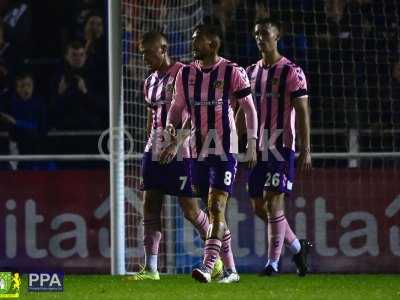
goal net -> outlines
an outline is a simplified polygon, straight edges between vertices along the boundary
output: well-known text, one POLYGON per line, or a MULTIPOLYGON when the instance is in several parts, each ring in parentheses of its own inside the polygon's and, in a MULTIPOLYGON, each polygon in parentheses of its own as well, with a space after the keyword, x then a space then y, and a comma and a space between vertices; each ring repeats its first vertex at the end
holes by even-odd
MULTIPOLYGON (((143 96, 143 83, 148 72, 138 51, 138 45, 141 35, 150 30, 159 30, 166 34, 170 43, 169 52, 170 56, 181 61, 190 61, 190 48, 191 36, 195 26, 202 22, 204 11, 201 1, 193 0, 150 0, 146 1, 132 0, 122 0, 123 42, 123 76, 124 122, 125 128, 132 136, 134 153, 142 153, 146 142, 146 126, 147 108, 143 96)), ((183 218, 177 201, 171 197, 166 197, 163 206, 162 219, 163 237, 160 244, 159 267, 161 272, 172 273, 187 272, 192 265, 197 263, 202 252, 196 252, 199 248, 201 240, 183 218)), ((126 235, 126 268, 128 272, 136 271, 144 263, 142 217, 143 202, 140 190, 140 160, 125 160, 125 169, 126 203, 125 211, 126 235)))

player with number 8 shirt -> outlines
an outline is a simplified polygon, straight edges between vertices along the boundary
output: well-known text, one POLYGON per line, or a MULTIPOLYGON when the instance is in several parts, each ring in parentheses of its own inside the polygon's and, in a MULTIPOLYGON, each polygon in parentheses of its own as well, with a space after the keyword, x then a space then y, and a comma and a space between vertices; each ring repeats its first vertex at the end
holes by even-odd
POLYGON ((187 111, 191 119, 192 135, 190 139, 192 157, 196 157, 192 170, 193 183, 202 195, 207 197, 210 220, 210 226, 204 249, 203 265, 193 270, 192 277, 201 282, 209 282, 211 271, 219 254, 225 266, 224 278, 219 282, 224 283, 239 282, 239 276, 236 271, 231 246, 231 235, 225 220, 225 210, 235 177, 237 164, 235 155, 238 151, 237 136, 232 106, 237 101, 244 111, 248 132, 248 156, 249 164, 252 168, 256 161, 257 118, 251 94, 250 84, 244 69, 218 55, 220 44, 220 38, 217 30, 210 25, 200 25, 194 31, 192 38, 192 48, 195 61, 181 69, 176 78, 174 99, 167 117, 167 128, 170 134, 174 133, 183 111, 187 111))

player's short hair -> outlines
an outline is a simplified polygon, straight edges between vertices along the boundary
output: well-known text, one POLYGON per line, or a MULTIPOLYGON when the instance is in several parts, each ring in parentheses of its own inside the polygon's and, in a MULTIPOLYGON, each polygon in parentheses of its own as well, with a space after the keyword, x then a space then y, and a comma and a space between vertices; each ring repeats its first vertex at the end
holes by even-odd
POLYGON ((281 33, 282 29, 282 25, 280 21, 276 18, 272 17, 267 17, 263 18, 260 18, 256 20, 254 25, 266 25, 271 24, 269 25, 276 27, 281 33))
POLYGON ((167 45, 168 43, 168 39, 166 35, 162 32, 161 31, 151 30, 153 31, 149 31, 143 34, 140 40, 142 44, 143 43, 154 42, 159 40, 164 41, 167 45))
POLYGON ((217 52, 221 46, 221 38, 222 34, 220 29, 218 27, 211 24, 202 24, 195 27, 194 32, 198 32, 201 34, 203 34, 216 43, 216 46, 217 52))
POLYGON ((28 71, 22 71, 18 72, 15 76, 15 83, 18 83, 16 82, 29 78, 33 80, 31 81, 34 81, 34 77, 32 73, 28 71))
POLYGON ((197 31, 208 36, 209 38, 214 39, 221 39, 221 31, 218 27, 211 24, 200 24, 195 27, 194 32, 197 31))
POLYGON ((84 24, 86 25, 89 20, 93 17, 98 17, 102 19, 104 23, 104 18, 103 14, 99 11, 93 11, 91 12, 86 16, 84 20, 84 24))
POLYGON ((85 48, 84 44, 80 41, 78 40, 74 40, 76 41, 69 42, 65 48, 65 54, 67 54, 70 48, 71 49, 78 50, 83 48, 84 50, 85 48))

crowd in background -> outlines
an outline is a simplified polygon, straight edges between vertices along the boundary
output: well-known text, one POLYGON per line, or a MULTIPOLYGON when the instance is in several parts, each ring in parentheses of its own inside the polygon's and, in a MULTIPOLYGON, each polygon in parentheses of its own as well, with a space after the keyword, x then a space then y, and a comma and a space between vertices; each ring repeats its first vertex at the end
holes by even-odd
MULTIPOLYGON (((251 33, 254 20, 260 17, 274 16, 282 21, 284 34, 279 44, 282 53, 303 67, 309 82, 312 128, 335 129, 370 129, 368 133, 359 135, 360 151, 400 151, 400 134, 395 130, 400 128, 400 4, 395 0, 202 0, 204 21, 219 26, 223 39, 222 55, 235 61, 244 67, 259 60, 259 54, 251 33), (384 129, 389 130, 387 135, 381 133, 384 129), (377 130, 375 137, 372 131, 377 130)), ((93 138, 74 136, 72 144, 68 139, 46 135, 51 130, 71 131, 94 130, 102 131, 108 127, 107 57, 106 37, 105 0, 60 0, 54 1, 0 0, 0 131, 9 133, 0 137, 0 154, 87 153, 97 153, 97 135, 93 138)), ((129 20, 124 20, 124 41, 131 45, 129 49, 124 47, 125 52, 137 52, 138 34, 146 24, 144 20, 151 18, 158 21, 161 30, 165 31, 172 43, 171 55, 179 57, 190 52, 187 36, 178 32, 193 21, 192 11, 178 8, 192 1, 154 0, 126 0, 123 10, 129 10, 129 20)), ((345 135, 327 135, 313 136, 313 152, 348 151, 348 141, 345 135)), ((133 76, 137 92, 141 90, 142 76, 133 76)), ((138 95, 125 94, 129 96, 140 102, 138 95)), ((129 63, 130 55, 124 57, 124 63, 129 63)))
POLYGON ((218 25, 223 33, 224 39, 223 53, 245 67, 259 58, 255 42, 250 34, 254 19, 261 17, 276 16, 283 22, 284 34, 280 42, 280 51, 303 67, 307 74, 310 83, 313 112, 313 127, 324 127, 328 128, 375 126, 391 127, 400 123, 399 83, 393 71, 399 63, 400 4, 396 1, 348 0, 327 0, 323 1, 311 0, 286 1, 272 0, 240 1, 230 0, 215 0, 210 21, 218 25))
MULTIPOLYGON (((279 44, 280 52, 303 67, 306 73, 310 91, 310 100, 312 115, 312 128, 333 129, 360 130, 358 141, 360 147, 359 151, 400 151, 400 71, 400 3, 395 0, 300 0, 296 1, 262 0, 239 1, 235 0, 213 0, 209 21, 219 26, 223 34, 224 40, 223 55, 245 66, 255 62, 259 57, 255 42, 250 34, 255 18, 274 16, 282 21, 284 33, 279 44)), ((349 146, 347 134, 324 134, 313 136, 313 152, 345 152, 349 150, 349 146)))
MULTIPOLYGON (((48 137, 48 131, 98 131, 108 128, 108 88, 106 22, 104 16, 106 1, 87 0, 28 1, 23 0, 0 0, 0 130, 2 135, 0 141, 0 154, 93 153, 98 148, 92 146, 94 139, 74 137, 70 139, 60 136, 48 137)), ((20 163, 10 164, 2 163, 3 168, 34 169, 53 168, 55 164, 45 163, 20 163)))
MULTIPOLYGON (((279 44, 281 53, 301 66, 306 72, 309 85, 312 116, 312 128, 323 129, 325 133, 313 135, 313 152, 345 152, 350 150, 348 130, 358 130, 359 151, 400 151, 400 84, 397 73, 399 62, 400 3, 395 0, 284 0, 203 0, 204 22, 212 23, 220 28, 223 39, 221 54, 245 67, 257 61, 260 57, 256 44, 252 35, 254 20, 258 18, 272 16, 281 20, 283 25, 283 35, 279 44), (329 133, 332 128, 342 130, 329 133)), ((130 0, 130 12, 129 37, 134 40, 129 50, 136 49, 139 38, 133 33, 147 30, 154 27, 165 31, 172 45, 169 50, 173 56, 190 60, 182 54, 190 53, 190 32, 185 32, 185 28, 191 28, 190 22, 199 14, 193 12, 196 1, 184 1, 186 6, 176 9, 182 1, 168 0, 169 8, 165 9, 165 1, 159 0, 147 1, 145 6, 138 0, 130 0), (141 16, 151 16, 155 21, 150 25, 142 21, 141 16), (182 29, 178 34, 174 29, 177 25, 182 29), (176 18, 177 11, 181 17, 176 18)), ((131 77, 137 80, 136 89, 140 93, 143 75, 136 70, 136 74, 131 77)), ((136 61, 131 65, 139 65, 140 61, 136 61)), ((140 94, 133 98, 141 99, 140 94)))

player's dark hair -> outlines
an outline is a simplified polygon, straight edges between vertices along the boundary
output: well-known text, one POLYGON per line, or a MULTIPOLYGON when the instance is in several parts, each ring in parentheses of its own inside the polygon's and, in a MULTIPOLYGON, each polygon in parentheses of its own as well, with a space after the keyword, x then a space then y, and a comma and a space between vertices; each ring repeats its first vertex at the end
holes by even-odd
POLYGON ((156 41, 160 39, 164 39, 167 44, 168 42, 168 40, 166 35, 160 31, 153 30, 148 32, 147 32, 142 35, 141 39, 140 39, 142 43, 152 42, 156 41))
POLYGON ((269 25, 276 27, 281 33, 282 29, 282 25, 281 22, 277 19, 273 17, 268 17, 264 18, 260 18, 256 20, 254 25, 266 25, 271 24, 269 25))
POLYGON ((81 41, 77 40, 76 40, 74 41, 73 41, 67 44, 67 46, 65 48, 65 53, 67 53, 69 49, 73 49, 76 50, 80 49, 85 48, 83 43, 81 41))
POLYGON ((202 34, 204 34, 213 39, 221 39, 221 32, 219 28, 218 27, 211 24, 200 24, 195 27, 194 32, 197 31, 202 34))
POLYGON ((196 32, 196 30, 199 34, 203 34, 208 38, 214 42, 216 46, 216 49, 218 52, 221 46, 221 38, 222 34, 219 28, 220 27, 215 26, 211 24, 202 24, 195 27, 194 32, 196 32))
POLYGON ((91 12, 86 16, 84 20, 84 22, 85 26, 89 20, 93 17, 97 17, 101 18, 104 23, 104 18, 103 14, 99 11, 93 11, 91 12))
POLYGON ((22 80, 29 78, 33 80, 31 81, 34 81, 34 77, 32 73, 28 71, 22 71, 18 72, 15 76, 15 83, 21 80, 22 80))

